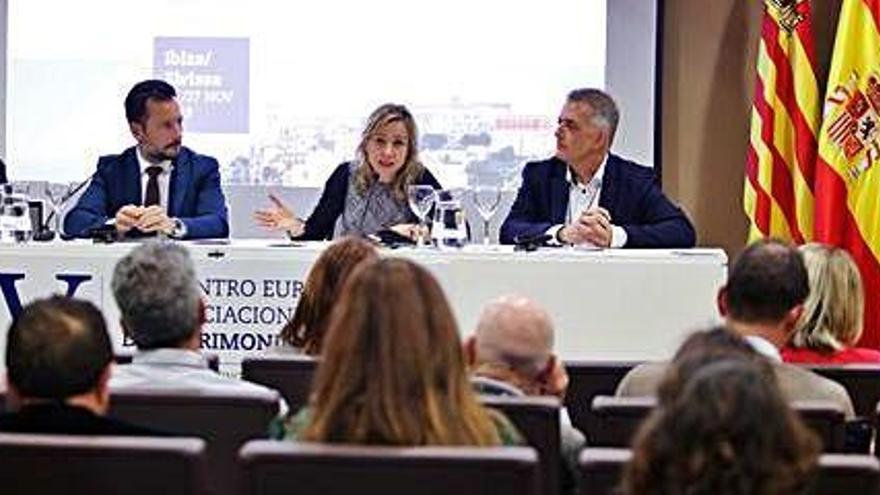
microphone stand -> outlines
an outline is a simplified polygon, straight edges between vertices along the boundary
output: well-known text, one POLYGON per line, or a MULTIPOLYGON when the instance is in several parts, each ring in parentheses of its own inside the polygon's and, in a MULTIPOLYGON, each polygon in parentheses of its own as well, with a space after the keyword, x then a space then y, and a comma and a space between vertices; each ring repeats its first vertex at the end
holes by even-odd
MULTIPOLYGON (((33 240, 40 242, 48 242, 55 238, 56 233, 49 228, 50 223, 56 214, 59 208, 66 204, 69 200, 77 194, 87 185, 88 185, 97 173, 97 170, 85 180, 79 184, 63 196, 58 203, 53 205, 54 206, 52 210, 33 235, 33 240)), ((66 239, 62 232, 57 232, 61 239, 66 239)))

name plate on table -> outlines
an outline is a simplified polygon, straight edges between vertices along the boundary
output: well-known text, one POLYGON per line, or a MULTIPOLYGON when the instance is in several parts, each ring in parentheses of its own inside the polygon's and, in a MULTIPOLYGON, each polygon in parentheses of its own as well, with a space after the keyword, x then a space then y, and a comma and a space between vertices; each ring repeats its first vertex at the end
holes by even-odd
MULTIPOLYGON (((727 259, 722 250, 619 250, 585 251, 558 249, 521 254, 508 248, 445 250, 404 248, 382 251, 383 256, 406 256, 426 266, 440 280, 464 337, 472 333, 484 304, 502 294, 516 293, 529 296, 548 309, 555 323, 557 353, 564 359, 644 360, 668 358, 686 334, 717 321, 715 294, 726 278, 727 259)), ((202 348, 219 356, 223 372, 237 375, 242 357, 262 353, 278 344, 277 336, 299 301, 309 269, 324 248, 326 243, 308 243, 304 246, 274 245, 265 241, 238 240, 221 243, 186 243, 194 259, 207 310, 207 323, 203 329, 202 348)), ((94 245, 85 241, 47 244, 0 245, 0 291, 4 300, 0 308, 0 328, 6 329, 20 306, 35 298, 61 293, 91 300, 103 310, 118 351, 131 352, 133 347, 123 339, 111 286, 112 273, 115 265, 135 244, 94 245)), ((5 348, 5 331, 0 338, 0 355, 5 348)))

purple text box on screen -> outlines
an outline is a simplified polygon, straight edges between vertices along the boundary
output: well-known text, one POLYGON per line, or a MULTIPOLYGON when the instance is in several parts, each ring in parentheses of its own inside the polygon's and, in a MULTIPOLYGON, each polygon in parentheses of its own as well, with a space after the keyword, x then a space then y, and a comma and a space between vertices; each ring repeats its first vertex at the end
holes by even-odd
POLYGON ((249 38, 187 37, 155 37, 154 42, 154 76, 170 83, 175 87, 185 120, 184 125, 187 131, 205 133, 247 133, 249 129, 249 38))

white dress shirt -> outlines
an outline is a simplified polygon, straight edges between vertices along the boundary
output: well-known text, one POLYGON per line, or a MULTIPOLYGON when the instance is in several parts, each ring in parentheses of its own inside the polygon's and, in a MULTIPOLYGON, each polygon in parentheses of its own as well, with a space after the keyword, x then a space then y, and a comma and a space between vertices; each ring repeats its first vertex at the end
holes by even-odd
MULTIPOLYGON (((143 156, 138 146, 136 155, 140 166, 142 186, 142 199, 145 199, 147 184, 149 179, 149 175, 146 169, 152 166, 158 166, 163 169, 157 177, 159 192, 159 204, 170 218, 168 198, 169 200, 170 177, 173 167, 173 162, 169 159, 156 164, 151 163, 143 156)), ((186 225, 176 217, 172 217, 175 223, 174 229, 171 231, 170 236, 176 238, 181 238, 185 236, 187 231, 186 225)))
MULTIPOLYGON (((114 366, 109 383, 111 391, 146 390, 188 394, 197 393, 224 393, 250 397, 265 397, 269 395, 278 395, 277 391, 251 382, 222 375, 210 369, 207 360, 199 353, 188 349, 172 348, 162 348, 152 350, 138 351, 133 355, 131 363, 114 366)), ((287 413, 288 407, 286 401, 279 399, 280 416, 287 413)))
MULTIPOLYGON (((599 167, 586 184, 581 183, 573 173, 571 167, 567 167, 566 180, 569 184, 569 198, 567 207, 565 224, 571 224, 585 211, 598 207, 607 159, 607 154, 599 167)), ((610 247, 617 248, 625 245, 627 238, 626 232, 623 228, 611 223, 611 240, 610 247)), ((559 245, 557 233, 563 228, 564 224, 558 224, 550 227, 545 233, 551 236, 551 243, 559 245)))
POLYGON ((762 355, 774 362, 779 363, 783 362, 781 354, 778 348, 768 340, 758 336, 749 335, 744 337, 744 338, 757 353, 762 355))
POLYGON ((167 160, 154 164, 150 162, 143 156, 140 148, 138 146, 136 155, 140 166, 142 187, 142 200, 146 194, 147 183, 149 179, 149 175, 146 168, 153 166, 158 166, 162 168, 162 172, 157 177, 159 189, 159 205, 168 213, 168 198, 170 181, 170 177, 173 165, 171 160, 167 160))

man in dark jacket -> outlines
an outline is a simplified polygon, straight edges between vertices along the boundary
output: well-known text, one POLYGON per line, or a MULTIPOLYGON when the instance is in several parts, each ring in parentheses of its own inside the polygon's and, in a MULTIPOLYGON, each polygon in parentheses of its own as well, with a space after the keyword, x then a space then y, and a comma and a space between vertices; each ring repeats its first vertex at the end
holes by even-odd
POLYGON ((8 400, 16 411, 0 415, 0 431, 8 432, 95 435, 151 435, 155 432, 105 417, 109 404, 108 382, 110 378, 113 354, 104 318, 94 304, 59 296, 54 296, 48 299, 38 300, 26 306, 11 326, 8 333, 5 361, 7 369, 8 400))
POLYGON ((610 152, 619 117, 617 106, 608 94, 598 89, 586 88, 570 92, 559 117, 556 132, 556 153, 552 159, 525 164, 522 174, 522 183, 514 203, 500 230, 501 243, 512 243, 522 239, 548 236, 552 243, 603 247, 650 248, 671 248, 694 247, 696 234, 684 212, 663 194, 653 169, 636 164, 610 152))

